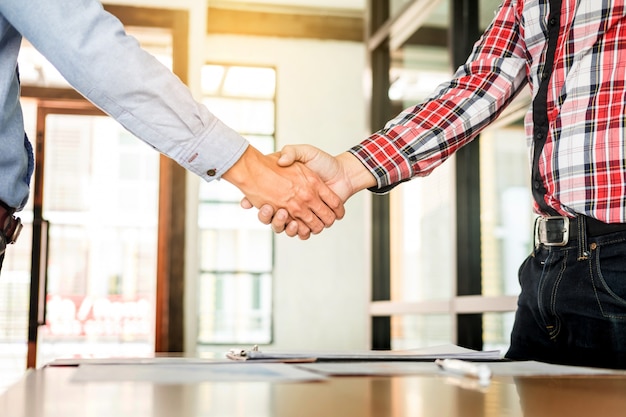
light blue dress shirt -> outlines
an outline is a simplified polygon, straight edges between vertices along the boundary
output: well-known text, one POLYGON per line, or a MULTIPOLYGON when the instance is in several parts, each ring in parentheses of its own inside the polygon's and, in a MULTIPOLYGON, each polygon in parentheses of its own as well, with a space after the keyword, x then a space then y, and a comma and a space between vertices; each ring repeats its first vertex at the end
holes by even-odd
POLYGON ((52 63, 76 90, 138 137, 185 168, 207 180, 217 179, 238 160, 249 144, 246 140, 219 120, 202 105, 194 100, 186 86, 155 58, 141 48, 135 39, 126 35, 123 26, 118 19, 105 11, 98 0, 0 0, 0 200, 17 209, 22 209, 28 198, 30 178, 33 170, 32 149, 25 137, 22 113, 19 101, 19 81, 17 60, 22 38, 28 39, 38 51, 52 63))

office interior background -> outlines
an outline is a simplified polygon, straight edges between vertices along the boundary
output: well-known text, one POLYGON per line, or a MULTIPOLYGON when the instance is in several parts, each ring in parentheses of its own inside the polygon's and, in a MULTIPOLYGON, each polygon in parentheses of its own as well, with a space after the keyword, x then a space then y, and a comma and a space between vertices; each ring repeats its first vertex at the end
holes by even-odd
MULTIPOLYGON (((240 192, 224 181, 205 183, 154 152, 76 94, 61 77, 26 41, 20 59, 27 133, 37 147, 38 166, 30 204, 20 215, 26 226, 18 243, 8 249, 0 280, 0 391, 32 367, 63 357, 149 356, 160 351, 219 357, 232 347, 333 350, 402 349, 453 343, 474 348, 506 350, 518 293, 517 268, 531 249, 533 216, 528 188, 529 172, 522 118, 530 100, 524 93, 474 142, 427 177, 404 183, 382 197, 364 191, 347 201, 345 218, 307 242, 275 234, 256 220, 256 212, 239 209, 240 192), (36 343, 29 343, 36 322, 36 343)), ((332 154, 344 152, 403 109, 422 100, 440 83, 447 79, 493 16, 500 0, 245 0, 121 0, 104 2, 143 46, 174 71, 211 110, 267 154, 289 144, 310 143, 332 154)))

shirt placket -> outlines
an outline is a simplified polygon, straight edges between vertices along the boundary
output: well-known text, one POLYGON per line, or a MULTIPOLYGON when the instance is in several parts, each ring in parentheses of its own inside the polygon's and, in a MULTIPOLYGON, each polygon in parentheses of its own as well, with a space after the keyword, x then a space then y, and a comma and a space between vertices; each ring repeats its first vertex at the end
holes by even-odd
POLYGON ((547 103, 547 98, 550 80, 554 67, 555 56, 560 26, 560 17, 562 0, 549 0, 550 10, 547 23, 547 31, 548 47, 546 52, 544 64, 539 77, 540 82, 538 91, 533 102, 533 136, 534 146, 531 185, 533 197, 543 213, 551 215, 558 215, 558 212, 547 204, 546 199, 547 190, 545 182, 541 175, 539 168, 539 162, 543 148, 546 142, 549 132, 549 123, 547 103))

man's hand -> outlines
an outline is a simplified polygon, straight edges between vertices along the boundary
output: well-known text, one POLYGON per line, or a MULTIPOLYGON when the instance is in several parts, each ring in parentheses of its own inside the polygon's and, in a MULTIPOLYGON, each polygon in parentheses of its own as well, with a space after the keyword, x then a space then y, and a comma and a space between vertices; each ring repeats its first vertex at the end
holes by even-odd
MULTIPOLYGON (((377 183, 375 178, 358 159, 349 153, 343 153, 335 157, 311 145, 288 145, 283 148, 277 161, 279 165, 286 167, 298 162, 303 163, 308 168, 319 175, 320 179, 325 182, 336 195, 340 198, 343 203, 354 194, 363 189, 375 186, 377 183)), ((308 239, 312 230, 301 223, 292 220, 287 212, 283 209, 275 210, 272 206, 265 205, 260 208, 258 215, 260 221, 265 224, 271 224, 273 231, 280 234, 283 230, 290 238, 297 235, 302 239, 308 239)), ((245 208, 252 208, 252 203, 244 198, 240 204, 245 208)))
POLYGON ((336 219, 341 219, 345 212, 342 199, 335 194, 312 170, 300 163, 292 163, 282 167, 277 163, 278 155, 264 155, 250 145, 242 156, 222 177, 233 184, 244 193, 248 205, 256 207, 267 205, 273 212, 281 208, 287 211, 289 222, 295 222, 303 229, 315 234, 332 225, 336 219))

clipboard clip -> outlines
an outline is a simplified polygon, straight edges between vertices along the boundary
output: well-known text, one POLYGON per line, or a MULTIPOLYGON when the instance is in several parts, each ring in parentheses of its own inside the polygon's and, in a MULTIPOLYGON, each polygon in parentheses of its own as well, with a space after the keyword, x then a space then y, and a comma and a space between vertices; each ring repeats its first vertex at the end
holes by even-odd
POLYGON ((229 350, 226 354, 227 358, 232 360, 243 361, 247 360, 249 356, 249 352, 258 352, 259 350, 258 345, 254 345, 251 349, 248 350, 244 349, 240 349, 234 348, 229 350))

